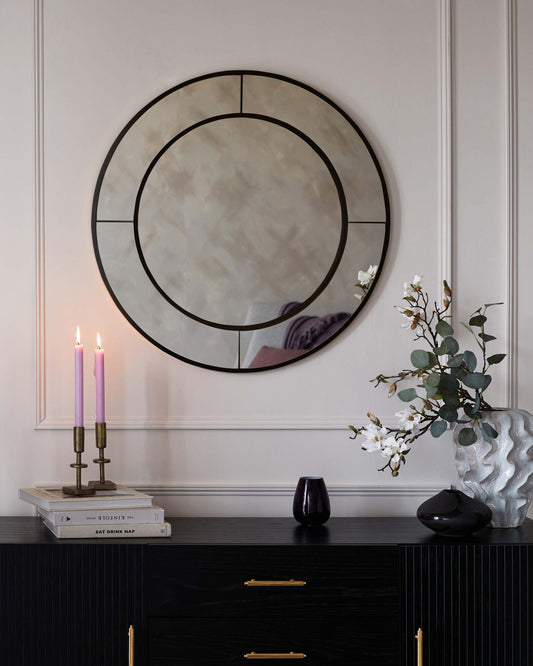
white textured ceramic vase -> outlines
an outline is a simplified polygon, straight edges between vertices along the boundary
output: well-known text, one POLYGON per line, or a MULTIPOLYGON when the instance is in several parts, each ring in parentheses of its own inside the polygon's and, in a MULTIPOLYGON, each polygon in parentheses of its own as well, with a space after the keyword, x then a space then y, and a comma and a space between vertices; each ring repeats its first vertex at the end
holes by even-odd
POLYGON ((514 409, 502 409, 484 412, 483 420, 488 423, 498 432, 498 436, 489 443, 480 437, 476 443, 466 447, 458 444, 458 435, 461 429, 470 425, 457 425, 454 431, 454 438, 456 445, 456 464, 460 481, 460 490, 488 505, 493 512, 492 527, 518 527, 525 518, 533 496, 533 415, 524 410, 514 409))

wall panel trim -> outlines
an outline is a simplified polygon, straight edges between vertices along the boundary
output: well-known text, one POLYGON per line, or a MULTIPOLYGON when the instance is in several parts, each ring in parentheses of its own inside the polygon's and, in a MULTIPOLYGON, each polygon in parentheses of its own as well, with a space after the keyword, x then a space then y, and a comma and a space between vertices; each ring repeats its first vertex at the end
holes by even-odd
MULTIPOLYGON (((244 496, 255 497, 293 497, 296 485, 270 484, 257 484, 251 485, 233 484, 139 484, 131 482, 126 485, 139 491, 158 497, 188 497, 195 496, 240 497, 244 496)), ((370 498, 389 497, 412 497, 427 498, 442 490, 442 486, 424 485, 414 485, 404 486, 392 484, 380 486, 356 484, 328 484, 328 495, 335 497, 366 497, 370 498)), ((36 487, 49 487, 59 484, 49 483, 38 483, 36 487)))
MULTIPOLYGON (((294 496, 295 485, 218 485, 214 484, 194 485, 143 485, 131 484, 138 490, 156 496, 166 497, 173 496, 224 496, 228 497, 239 496, 294 496)), ((427 485, 411 486, 379 485, 381 486, 328 484, 328 495, 336 497, 417 497, 426 498, 441 490, 441 486, 431 486, 427 485)))
MULTIPOLYGON (((353 416, 353 414, 348 416, 278 416, 270 418, 263 415, 237 416, 220 416, 206 415, 164 418, 160 417, 130 417, 126 419, 107 418, 107 430, 345 430, 348 434, 348 424, 361 425, 368 422, 368 415, 353 416)), ((47 418, 34 427, 38 430, 72 430, 72 418, 66 417, 59 418, 47 418)), ((397 426, 397 418, 381 418, 382 423, 386 426, 393 427, 397 426)), ((94 429, 94 424, 88 424, 86 430, 94 429)))
MULTIPOLYGON (((44 0, 34 0, 34 102, 35 132, 35 364, 35 429, 71 429, 73 419, 47 414, 46 364, 45 241, 45 199, 44 182, 45 160, 44 131, 44 0)), ((439 80, 439 199, 438 204, 439 236, 438 280, 452 279, 452 106, 451 61, 452 55, 451 0, 439 0, 439 56, 437 65, 439 80)), ((359 424, 367 422, 366 414, 344 417, 325 414, 312 417, 297 415, 269 417, 262 415, 228 417, 206 414, 193 416, 153 417, 147 416, 109 419, 107 426, 114 429, 213 430, 249 429, 254 430, 333 430, 346 429, 348 423, 359 424)), ((384 425, 395 426, 396 420, 392 415, 383 419, 384 425)))
POLYGON ((516 0, 506 0, 506 129, 506 200, 507 234, 507 278, 506 301, 506 350, 507 354, 506 371, 506 406, 512 408, 517 407, 518 379, 517 353, 518 337, 518 126, 517 111, 518 107, 517 64, 517 40, 516 36, 517 6, 516 0))
POLYGON ((46 415, 46 388, 45 317, 45 300, 44 207, 44 62, 43 25, 43 0, 34 0, 34 47, 33 51, 34 63, 34 176, 35 242, 34 248, 35 284, 35 318, 34 322, 35 332, 35 408, 37 425, 45 421, 46 415))
POLYGON ((454 282, 452 245, 453 241, 453 212, 452 203, 453 197, 452 162, 453 158, 452 147, 453 118, 452 113, 452 41, 451 0, 440 0, 440 50, 439 123, 440 127, 439 156, 439 241, 440 245, 439 264, 439 289, 444 279, 448 280, 453 287, 454 282))

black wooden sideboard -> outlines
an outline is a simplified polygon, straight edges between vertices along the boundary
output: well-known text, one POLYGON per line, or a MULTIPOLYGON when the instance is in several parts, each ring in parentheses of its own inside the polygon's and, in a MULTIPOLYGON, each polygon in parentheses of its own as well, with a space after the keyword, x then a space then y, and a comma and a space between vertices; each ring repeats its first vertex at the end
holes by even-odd
POLYGON ((465 539, 438 538, 412 518, 333 518, 323 527, 305 528, 288 518, 172 518, 172 538, 119 540, 56 540, 36 518, 0 517, 0 663, 5 666, 135 666, 206 666, 288 661, 317 666, 533 666, 533 520, 518 529, 485 530, 465 539), (130 658, 129 627, 134 627, 134 650, 130 658))

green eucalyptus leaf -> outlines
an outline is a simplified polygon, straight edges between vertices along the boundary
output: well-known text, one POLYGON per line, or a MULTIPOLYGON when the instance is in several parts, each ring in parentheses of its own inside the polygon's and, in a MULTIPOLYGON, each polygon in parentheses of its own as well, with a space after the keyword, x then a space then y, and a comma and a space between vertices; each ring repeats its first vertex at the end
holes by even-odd
POLYGON ((501 354, 495 354, 487 358, 487 362, 491 365, 500 363, 506 356, 506 354, 499 353, 501 354))
POLYGON ((458 414, 457 409, 443 405, 438 412, 440 417, 446 421, 452 423, 458 421, 458 414))
POLYGON ((493 439, 497 437, 498 436, 498 432, 488 423, 487 422, 483 422, 482 424, 481 422, 481 428, 484 433, 490 438, 488 439, 493 439))
POLYGON ((425 386, 426 392, 426 398, 429 399, 433 398, 437 394, 438 390, 438 388, 429 386, 425 386))
POLYGON ((441 346, 445 347, 447 351, 446 353, 453 356, 459 351, 459 345, 454 337, 448 336, 443 341, 441 346))
POLYGON ((453 368, 460 367, 462 364, 464 360, 464 356, 463 354, 459 354, 457 355, 449 358, 447 363, 448 367, 453 368))
POLYGON ((480 392, 476 392, 476 399, 474 404, 466 404, 463 408, 466 415, 471 419, 475 418, 476 414, 479 412, 480 404, 480 392))
POLYGON ((424 368, 428 366, 430 360, 428 351, 417 349, 412 352, 410 357, 412 365, 416 368, 421 369, 419 368, 424 368))
POLYGON ((448 426, 447 421, 440 420, 436 420, 431 424, 430 428, 430 432, 433 437, 436 438, 440 437, 446 430, 448 426))
POLYGON ((459 367, 457 368, 451 368, 450 373, 456 378, 460 381, 462 381, 462 378, 469 372, 463 367, 459 367))
POLYGON ((441 394, 448 394, 456 392, 459 388, 459 382, 456 377, 450 374, 444 372, 440 375, 440 379, 438 387, 441 394))
POLYGON ((451 407, 457 408, 460 407, 461 401, 457 393, 450 393, 448 394, 443 394, 442 398, 446 406, 451 407))
POLYGON ((436 326, 436 332, 443 338, 454 335, 454 331, 451 325, 444 320, 439 320, 436 326))
POLYGON ((478 336, 485 342, 489 342, 497 339, 496 336, 491 335, 483 333, 479 333, 478 336))
POLYGON ((468 370, 470 372, 474 372, 476 368, 477 364, 477 359, 474 353, 470 351, 466 350, 463 354, 464 359, 468 370))
POLYGON ((469 321, 469 325, 471 326, 482 327, 487 320, 487 317, 483 315, 479 314, 477 315, 472 317, 469 321))
POLYGON ((464 406, 464 411, 467 416, 471 419, 473 418, 476 412, 475 406, 471 404, 468 404, 464 406))
POLYGON ((440 382, 440 377, 442 376, 438 373, 431 373, 426 379, 425 381, 426 385, 433 387, 438 387, 440 382))
POLYGON ((481 430, 481 433, 484 441, 490 444, 491 443, 491 439, 486 433, 484 430, 481 430))
POLYGON ((429 368, 431 368, 437 364, 437 360, 436 355, 432 352, 428 352, 429 360, 429 362, 427 366, 429 368))
POLYGON ((399 399, 405 402, 410 402, 418 397, 416 390, 413 388, 408 388, 398 392, 397 395, 399 399))
POLYGON ((464 427, 459 431, 458 440, 459 444, 463 446, 469 446, 473 444, 477 441, 477 436, 473 428, 468 427, 464 427))
POLYGON ((488 387, 491 381, 491 376, 482 374, 484 373, 475 372, 473 373, 467 373, 461 380, 464 385, 472 389, 484 391, 488 387))

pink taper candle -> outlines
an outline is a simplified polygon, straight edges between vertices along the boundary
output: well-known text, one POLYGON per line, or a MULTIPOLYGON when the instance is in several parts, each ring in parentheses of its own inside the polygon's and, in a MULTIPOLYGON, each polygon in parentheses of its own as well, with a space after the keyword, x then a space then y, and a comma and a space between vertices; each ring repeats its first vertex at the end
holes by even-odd
POLYGON ((101 341, 100 334, 97 332, 97 346, 95 352, 95 368, 96 390, 96 423, 105 423, 105 391, 104 368, 104 350, 101 346, 101 341))
POLYGON ((77 427, 83 427, 84 423, 84 411, 83 378, 83 346, 80 342, 80 330, 78 325, 77 329, 75 349, 75 421, 74 425, 77 427))

